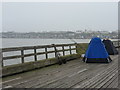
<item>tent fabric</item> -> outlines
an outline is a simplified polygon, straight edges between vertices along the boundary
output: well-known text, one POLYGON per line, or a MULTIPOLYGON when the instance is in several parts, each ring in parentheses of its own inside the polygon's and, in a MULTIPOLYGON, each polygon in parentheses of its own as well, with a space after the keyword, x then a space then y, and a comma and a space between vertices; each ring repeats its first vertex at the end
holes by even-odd
POLYGON ((104 44, 103 43, 100 38, 96 37, 95 37, 93 38, 92 38, 90 42, 87 50, 83 59, 83 61, 88 62, 100 62, 107 63, 112 61, 109 56, 106 49, 105 48, 104 44))
POLYGON ((114 55, 118 54, 118 52, 113 43, 111 40, 103 40, 103 42, 107 51, 109 55, 114 55))

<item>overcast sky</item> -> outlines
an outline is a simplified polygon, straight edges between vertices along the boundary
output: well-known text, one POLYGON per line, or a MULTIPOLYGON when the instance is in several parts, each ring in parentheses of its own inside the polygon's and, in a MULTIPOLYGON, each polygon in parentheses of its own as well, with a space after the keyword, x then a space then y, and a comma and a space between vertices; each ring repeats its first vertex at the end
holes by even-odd
POLYGON ((26 32, 34 32, 45 31, 65 31, 71 30, 69 31, 83 30, 87 29, 88 30, 100 30, 113 31, 118 30, 118 3, 116 2, 45 2, 47 3, 39 2, 9 2, 11 3, 5 2, 7 3, 3 3, 3 14, 2 12, 3 18, 3 24, 2 22, 3 27, 3 31, 7 31, 26 32))

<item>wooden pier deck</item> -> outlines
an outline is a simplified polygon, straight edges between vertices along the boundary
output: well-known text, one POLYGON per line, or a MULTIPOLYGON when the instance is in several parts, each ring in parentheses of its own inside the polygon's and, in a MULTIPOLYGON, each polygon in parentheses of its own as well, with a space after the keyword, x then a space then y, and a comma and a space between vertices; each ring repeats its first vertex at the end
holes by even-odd
POLYGON ((67 64, 59 65, 54 65, 39 69, 23 73, 14 75, 12 76, 4 77, 3 80, 3 88, 117 88, 118 86, 118 55, 113 55, 115 56, 109 56, 111 57, 113 61, 112 62, 108 64, 92 63, 86 63, 81 61, 83 60, 79 59, 73 60, 66 63, 67 64))

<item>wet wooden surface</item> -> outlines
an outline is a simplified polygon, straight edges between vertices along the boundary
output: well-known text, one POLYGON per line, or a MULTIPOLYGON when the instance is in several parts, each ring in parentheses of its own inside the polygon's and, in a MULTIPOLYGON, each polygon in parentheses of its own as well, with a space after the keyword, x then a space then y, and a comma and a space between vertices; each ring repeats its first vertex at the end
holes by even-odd
POLYGON ((118 55, 113 55, 115 56, 109 56, 111 57, 113 61, 112 62, 108 64, 94 63, 86 63, 84 62, 80 59, 73 60, 66 63, 67 64, 59 65, 55 65, 39 69, 23 73, 11 76, 5 77, 3 79, 3 88, 117 88, 118 86, 118 55))

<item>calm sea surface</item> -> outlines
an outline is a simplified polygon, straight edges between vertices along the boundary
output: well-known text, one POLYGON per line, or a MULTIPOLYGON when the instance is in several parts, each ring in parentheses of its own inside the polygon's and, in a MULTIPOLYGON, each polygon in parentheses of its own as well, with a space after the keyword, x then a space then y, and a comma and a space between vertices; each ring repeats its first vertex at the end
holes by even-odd
MULTIPOLYGON (((43 45, 58 44, 65 44, 74 43, 74 41, 78 43, 89 43, 90 39, 72 39, 74 40, 66 39, 19 39, 5 38, 1 39, 0 37, 0 49, 1 47, 4 48, 14 47, 29 46, 43 45)), ((21 58, 16 59, 6 60, 4 62, 5 67, 7 65, 9 65, 21 63, 21 58)), ((4 56, 8 56, 19 55, 22 53, 19 51, 16 51, 12 52, 7 52, 2 55, 4 56)), ((27 62, 34 61, 34 57, 32 56, 30 57, 25 57, 25 62, 27 62)), ((40 60, 45 59, 45 55, 37 55, 37 58, 40 60)), ((33 53, 33 50, 26 50, 24 53, 26 54, 33 53)), ((56 54, 52 53, 47 55, 49 56, 47 57, 52 58, 56 56, 54 55, 56 54)), ((69 55, 70 53, 71 52, 67 51, 66 50, 65 55, 69 55)), ((41 49, 36 52, 44 52, 44 49, 41 49)), ((75 49, 74 51, 73 49, 72 53, 76 53, 75 49)), ((51 48, 51 50, 54 50, 54 48, 51 48)), ((56 48, 60 50, 62 48, 56 48)), ((61 54, 62 56, 62 52, 60 52, 61 54)), ((67 48, 68 47, 64 48, 67 49, 67 48)))
MULTIPOLYGON (((6 38, 8 39, 5 38, 3 39, 2 40, 2 48, 10 47, 14 47, 29 46, 43 45, 58 44, 63 44, 74 43, 72 40, 68 39, 18 39, 6 38)), ((88 39, 72 39, 78 43, 87 43, 91 40, 88 39)))

